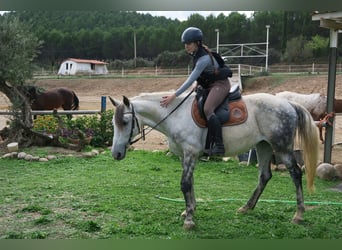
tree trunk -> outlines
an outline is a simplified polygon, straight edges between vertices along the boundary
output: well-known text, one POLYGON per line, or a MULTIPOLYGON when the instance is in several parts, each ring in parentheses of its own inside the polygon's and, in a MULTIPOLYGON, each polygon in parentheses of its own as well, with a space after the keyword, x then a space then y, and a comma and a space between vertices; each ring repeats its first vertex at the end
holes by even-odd
POLYGON ((59 142, 58 137, 50 138, 49 136, 38 133, 32 130, 33 126, 33 122, 31 112, 31 107, 29 98, 26 95, 24 86, 12 86, 6 83, 4 84, 0 84, 0 91, 4 93, 10 101, 12 105, 10 109, 13 113, 12 120, 10 127, 5 129, 1 134, 6 134, 6 138, 5 142, 16 141, 23 147, 34 145, 43 146, 47 145, 60 146, 65 146, 59 142))

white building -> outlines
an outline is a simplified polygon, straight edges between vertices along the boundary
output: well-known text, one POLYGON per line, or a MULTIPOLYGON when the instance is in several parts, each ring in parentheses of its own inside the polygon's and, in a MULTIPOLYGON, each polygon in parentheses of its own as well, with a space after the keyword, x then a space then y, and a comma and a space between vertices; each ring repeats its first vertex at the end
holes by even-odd
POLYGON ((58 71, 58 75, 66 75, 87 74, 108 74, 107 66, 107 63, 101 61, 95 60, 77 59, 73 58, 69 58, 62 62, 58 71))

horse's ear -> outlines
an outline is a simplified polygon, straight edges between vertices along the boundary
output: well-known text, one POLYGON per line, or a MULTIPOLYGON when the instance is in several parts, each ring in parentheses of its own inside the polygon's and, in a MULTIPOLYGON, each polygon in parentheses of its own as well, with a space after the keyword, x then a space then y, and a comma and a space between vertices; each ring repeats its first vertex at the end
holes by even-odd
POLYGON ((125 96, 123 96, 123 102, 128 108, 130 106, 130 102, 129 99, 125 96))
POLYGON ((112 104, 116 107, 120 104, 120 102, 114 99, 110 96, 108 96, 112 104))

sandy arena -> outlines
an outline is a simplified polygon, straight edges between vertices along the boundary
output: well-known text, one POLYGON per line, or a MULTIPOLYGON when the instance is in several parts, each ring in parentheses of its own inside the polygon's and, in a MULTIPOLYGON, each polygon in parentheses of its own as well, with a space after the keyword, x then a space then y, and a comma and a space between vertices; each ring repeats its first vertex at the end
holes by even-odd
MULTIPOLYGON (((101 96, 111 96, 121 100, 123 95, 130 97, 135 96, 142 92, 155 92, 173 90, 182 84, 185 78, 124 78, 122 79, 48 79, 36 80, 36 85, 49 89, 55 87, 67 87, 75 91, 80 100, 80 110, 99 110, 101 107, 101 96)), ((326 96, 327 90, 327 75, 316 75, 318 76, 292 77, 280 85, 269 81, 271 79, 267 77, 258 77, 253 80, 253 84, 249 84, 243 91, 243 95, 264 92, 273 94, 285 90, 306 94, 311 93, 320 93, 326 96)), ((167 144, 165 136, 155 130, 147 135, 146 140, 134 144, 135 148, 150 150, 167 150, 167 144)), ((334 138, 334 143, 342 143, 342 115, 336 117, 335 121, 334 138)), ((337 145, 333 147, 332 158, 332 163, 342 163, 342 145, 337 145)), ((336 79, 335 97, 342 100, 342 75, 338 75, 336 79)), ((8 110, 9 103, 7 98, 0 92, 0 110, 8 110)), ((0 130, 5 126, 9 116, 0 116, 0 130)), ((321 145, 320 160, 323 161, 323 145, 321 145)), ((107 97, 107 109, 111 109, 112 105, 107 97)))

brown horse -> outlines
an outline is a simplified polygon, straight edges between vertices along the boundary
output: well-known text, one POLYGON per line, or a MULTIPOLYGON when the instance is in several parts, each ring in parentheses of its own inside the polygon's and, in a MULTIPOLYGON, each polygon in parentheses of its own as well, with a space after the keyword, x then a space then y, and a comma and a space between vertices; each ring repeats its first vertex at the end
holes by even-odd
MULTIPOLYGON (((42 91, 38 89, 34 86, 30 86, 28 89, 28 95, 31 102, 31 110, 52 110, 62 108, 65 110, 79 110, 79 100, 75 92, 67 88, 54 88, 46 91, 42 91)), ((71 119, 71 114, 67 116, 71 119)))

